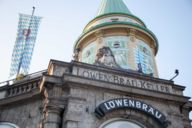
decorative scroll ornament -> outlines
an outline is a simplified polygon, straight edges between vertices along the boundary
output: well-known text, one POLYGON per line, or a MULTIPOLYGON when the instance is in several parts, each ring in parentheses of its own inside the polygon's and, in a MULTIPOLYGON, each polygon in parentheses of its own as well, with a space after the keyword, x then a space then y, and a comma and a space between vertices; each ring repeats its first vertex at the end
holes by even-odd
POLYGON ((120 68, 120 67, 116 62, 115 58, 110 48, 105 46, 101 48, 100 48, 97 53, 96 56, 97 56, 95 61, 94 64, 100 66, 105 66, 115 68, 120 68))
POLYGON ((75 52, 73 54, 73 60, 75 61, 79 61, 79 56, 80 48, 75 49, 75 52))

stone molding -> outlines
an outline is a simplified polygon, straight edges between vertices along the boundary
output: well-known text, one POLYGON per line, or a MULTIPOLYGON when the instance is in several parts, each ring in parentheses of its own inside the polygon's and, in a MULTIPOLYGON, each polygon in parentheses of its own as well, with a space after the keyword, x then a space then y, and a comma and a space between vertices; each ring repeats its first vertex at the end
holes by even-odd
POLYGON ((19 95, 30 92, 33 90, 37 89, 39 84, 39 80, 37 81, 36 81, 29 83, 17 86, 11 85, 13 86, 10 86, 7 92, 7 97, 11 97, 19 95))
POLYGON ((7 85, 1 88, 0 89, 0 93, 4 92, 5 93, 3 97, 0 98, 0 105, 11 104, 18 101, 27 99, 33 97, 40 95, 39 85, 40 81, 40 77, 33 79, 27 82, 28 81, 23 81, 18 83, 18 82, 14 84, 10 85, 7 85))
POLYGON ((86 78, 84 78, 72 75, 66 74, 64 79, 67 83, 72 84, 73 82, 73 86, 77 86, 81 85, 83 87, 93 87, 102 88, 103 90, 110 91, 119 91, 121 93, 133 95, 148 96, 146 97, 156 98, 154 99, 158 98, 160 100, 166 100, 175 101, 179 104, 182 104, 188 102, 189 97, 188 97, 177 95, 170 94, 159 92, 143 89, 141 89, 133 87, 127 87, 119 86, 116 84, 109 83, 101 81, 94 80, 86 78))

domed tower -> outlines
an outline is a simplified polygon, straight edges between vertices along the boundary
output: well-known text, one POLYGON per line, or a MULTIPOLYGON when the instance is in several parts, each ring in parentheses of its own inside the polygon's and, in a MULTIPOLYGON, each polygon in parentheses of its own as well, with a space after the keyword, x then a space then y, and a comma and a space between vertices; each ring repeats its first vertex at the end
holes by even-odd
POLYGON ((122 0, 102 0, 102 2, 95 18, 88 23, 85 27, 82 34, 78 39, 74 46, 75 60, 86 63, 93 64, 109 66, 123 69, 127 70, 131 70, 146 74, 151 75, 158 78, 158 73, 156 65, 155 57, 157 53, 158 49, 158 41, 156 37, 146 26, 143 21, 131 13, 127 7, 122 0), (114 62, 110 62, 114 59, 114 62))

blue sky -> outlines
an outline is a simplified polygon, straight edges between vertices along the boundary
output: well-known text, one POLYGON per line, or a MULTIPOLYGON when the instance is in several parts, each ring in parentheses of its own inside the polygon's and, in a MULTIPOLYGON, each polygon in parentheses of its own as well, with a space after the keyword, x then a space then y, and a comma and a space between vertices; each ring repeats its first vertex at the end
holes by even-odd
MULTIPOLYGON (((32 6, 36 6, 36 10, 35 14, 43 17, 39 30, 31 65, 30 73, 46 69, 50 59, 55 59, 70 62, 72 58, 72 52, 73 44, 81 33, 85 25, 95 16, 101 0, 30 0, 0 0, 0 14, 1 18, 0 23, 0 42, 1 46, 0 53, 0 69, 1 73, 0 77, 0 81, 4 81, 8 79, 12 52, 16 37, 18 18, 18 14, 21 13, 31 14, 32 6)), ((192 0, 124 0, 130 11, 144 21, 147 26, 157 37, 159 41, 159 50, 156 59, 160 78, 165 79, 169 79, 174 76, 174 70, 179 68, 180 74, 175 80, 175 84, 186 86, 185 95, 192 97, 192 79, 191 75, 192 57, 192 44, 191 40, 192 36, 192 0)))

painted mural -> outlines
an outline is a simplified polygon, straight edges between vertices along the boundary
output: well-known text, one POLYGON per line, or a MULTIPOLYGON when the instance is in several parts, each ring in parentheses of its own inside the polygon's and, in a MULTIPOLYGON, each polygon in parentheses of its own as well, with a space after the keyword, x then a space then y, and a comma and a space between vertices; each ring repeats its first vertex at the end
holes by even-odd
POLYGON ((137 67, 137 70, 142 73, 149 74, 153 75, 154 73, 154 64, 151 50, 149 46, 144 42, 141 40, 137 40, 136 46, 134 50, 135 59, 135 63, 137 67))
POLYGON ((82 62, 86 63, 93 64, 95 60, 95 54, 96 46, 95 42, 93 42, 91 43, 84 48, 82 52, 82 62))
POLYGON ((121 66, 123 68, 129 69, 127 68, 129 68, 128 63, 128 46, 127 48, 128 42, 128 37, 126 36, 113 36, 109 37, 105 37, 104 39, 104 42, 106 46, 110 47, 110 48, 112 51, 116 60, 116 61, 120 67, 121 66))

